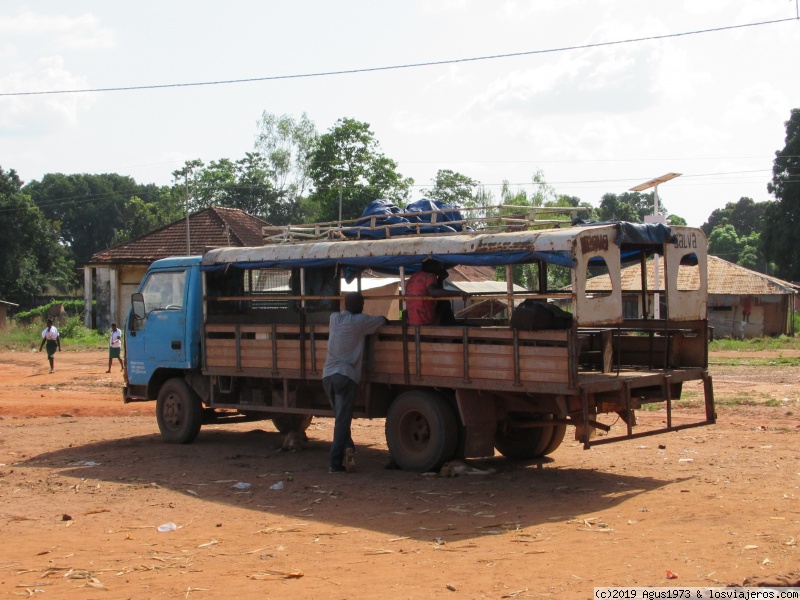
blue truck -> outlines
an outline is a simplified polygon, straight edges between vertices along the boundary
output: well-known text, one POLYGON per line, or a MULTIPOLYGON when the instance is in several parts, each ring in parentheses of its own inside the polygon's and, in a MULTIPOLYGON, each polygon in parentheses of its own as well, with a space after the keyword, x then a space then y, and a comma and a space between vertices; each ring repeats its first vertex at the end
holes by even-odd
POLYGON ((319 239, 268 244, 259 247, 214 249, 201 256, 172 257, 151 264, 133 300, 126 326, 126 402, 156 400, 157 425, 166 442, 190 443, 199 435, 203 421, 218 414, 272 420, 279 432, 304 431, 315 417, 333 416, 321 386, 330 314, 338 310, 346 280, 360 288, 367 271, 393 274, 395 285, 367 298, 366 312, 384 311, 390 322, 369 338, 354 417, 385 419, 386 440, 391 457, 405 470, 428 471, 455 457, 503 456, 528 459, 549 455, 560 445, 569 426, 585 447, 715 422, 712 380, 707 368, 706 243, 703 232, 695 228, 615 223, 554 229, 409 236, 384 239, 319 239), (430 256, 447 265, 488 265, 506 273, 506 291, 473 295, 458 324, 450 326, 410 326, 404 318, 405 278, 430 256), (705 412, 697 422, 672 422, 672 408, 685 382, 702 381, 705 412), (645 272, 657 254, 664 280, 649 290, 647 277, 640 275, 641 290, 622 289, 626 263, 645 272), (636 431, 635 410, 653 402, 666 408, 666 426, 636 431), (532 303, 541 308, 556 304, 571 315, 559 322, 516 319, 532 303), (538 274, 538 286, 521 292, 510 284, 515 265, 530 265, 538 274), (547 290, 548 268, 568 269, 570 287, 547 290), (604 421, 622 419, 623 432, 613 435, 595 436, 612 428, 604 421), (504 313, 478 308, 506 306, 504 313))

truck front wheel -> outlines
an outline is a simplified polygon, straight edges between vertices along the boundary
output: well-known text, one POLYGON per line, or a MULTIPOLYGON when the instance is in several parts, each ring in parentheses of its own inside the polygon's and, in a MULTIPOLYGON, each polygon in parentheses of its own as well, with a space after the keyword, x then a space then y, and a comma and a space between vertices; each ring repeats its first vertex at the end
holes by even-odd
POLYGON ((385 423, 385 431, 388 448, 392 457, 399 467, 410 471, 423 472, 437 469, 454 456, 458 441, 458 427, 456 415, 446 400, 438 394, 424 390, 413 390, 401 394, 390 405, 385 423))
POLYGON ((200 430, 203 417, 202 403, 197 394, 192 391, 184 380, 175 378, 166 381, 159 391, 156 408, 156 413, 159 430, 163 438, 170 443, 184 444, 191 443, 197 436, 200 430))

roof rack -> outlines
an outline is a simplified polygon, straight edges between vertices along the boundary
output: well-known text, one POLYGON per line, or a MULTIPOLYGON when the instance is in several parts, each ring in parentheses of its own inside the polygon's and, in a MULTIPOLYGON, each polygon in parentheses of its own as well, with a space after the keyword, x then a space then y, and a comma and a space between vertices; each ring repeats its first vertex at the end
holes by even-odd
POLYGON ((591 207, 539 207, 508 205, 441 209, 436 210, 394 213, 387 215, 370 215, 356 219, 284 226, 266 226, 261 229, 264 244, 296 243, 327 240, 355 241, 361 239, 363 234, 370 239, 376 238, 367 232, 383 231, 388 238, 399 235, 429 236, 482 234, 537 229, 556 228, 570 224, 580 216, 591 216, 591 207), (460 226, 460 230, 453 233, 424 231, 439 225, 460 226), (407 221, 389 224, 380 222, 387 218, 406 217, 407 221), (451 220, 454 212, 460 213, 462 220, 451 220), (423 223, 420 218, 429 216, 423 223))

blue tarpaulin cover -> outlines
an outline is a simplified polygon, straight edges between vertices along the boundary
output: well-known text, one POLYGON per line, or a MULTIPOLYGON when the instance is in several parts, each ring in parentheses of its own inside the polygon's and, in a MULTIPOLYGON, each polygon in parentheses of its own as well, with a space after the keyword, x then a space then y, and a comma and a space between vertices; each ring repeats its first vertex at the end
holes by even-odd
POLYGON ((408 205, 403 210, 388 199, 379 199, 369 203, 353 227, 343 229, 342 233, 347 237, 353 237, 373 239, 380 239, 417 233, 453 233, 462 231, 462 216, 457 207, 440 201, 425 199, 419 200, 408 205), (375 222, 375 228, 392 224, 392 228, 376 229, 372 228, 372 217, 376 217, 375 222), (436 223, 432 225, 432 214, 428 211, 446 211, 436 213, 436 223), (420 224, 430 224, 419 228, 420 224), (412 215, 406 213, 420 213, 412 215), (402 224, 409 224, 403 228, 402 224))

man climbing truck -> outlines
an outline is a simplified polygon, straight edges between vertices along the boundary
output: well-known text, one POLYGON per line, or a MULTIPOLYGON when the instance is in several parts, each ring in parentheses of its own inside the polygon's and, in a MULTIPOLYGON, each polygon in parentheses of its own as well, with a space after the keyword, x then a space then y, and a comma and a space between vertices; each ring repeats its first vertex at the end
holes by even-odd
POLYGON ((306 430, 312 418, 333 416, 321 385, 330 313, 339 310, 345 281, 354 281, 360 291, 365 270, 394 276, 397 292, 377 298, 394 303, 389 323, 368 338, 354 418, 385 418, 386 441, 392 458, 402 468, 419 472, 436 469, 452 458, 494 456, 495 450, 510 458, 530 459, 550 454, 561 444, 569 425, 584 447, 713 423, 715 419, 711 376, 707 372, 706 239, 701 229, 650 224, 611 223, 544 229, 523 228, 515 218, 512 226, 483 226, 446 234, 407 233, 399 236, 341 236, 342 226, 322 228, 296 242, 288 227, 278 242, 258 247, 214 249, 201 256, 168 258, 152 264, 133 299, 126 327, 126 402, 157 399, 157 424, 166 442, 189 443, 198 435, 205 411, 231 408, 250 417, 271 418, 279 431, 306 430), (508 310, 480 318, 461 318, 454 326, 411 326, 401 317, 406 299, 403 281, 430 257, 446 266, 490 266, 506 272, 507 291, 470 298, 504 303, 508 310), (706 418, 694 423, 673 423, 672 409, 684 382, 703 381, 706 418), (666 427, 635 432, 635 411, 648 403, 666 408, 666 427), (527 265, 538 273, 538 287, 520 292, 511 282, 515 265, 527 265), (569 272, 570 287, 549 291, 547 270, 555 265, 569 272), (610 431, 607 422, 620 418, 625 425, 623 434, 593 438, 595 430, 610 431), (628 263, 639 277, 633 291, 623 290, 623 268, 628 263), (602 277, 602 291, 587 292, 587 278, 602 277), (652 256, 658 255, 661 278, 653 284, 652 256), (660 297, 660 318, 653 319, 653 301, 660 297))

